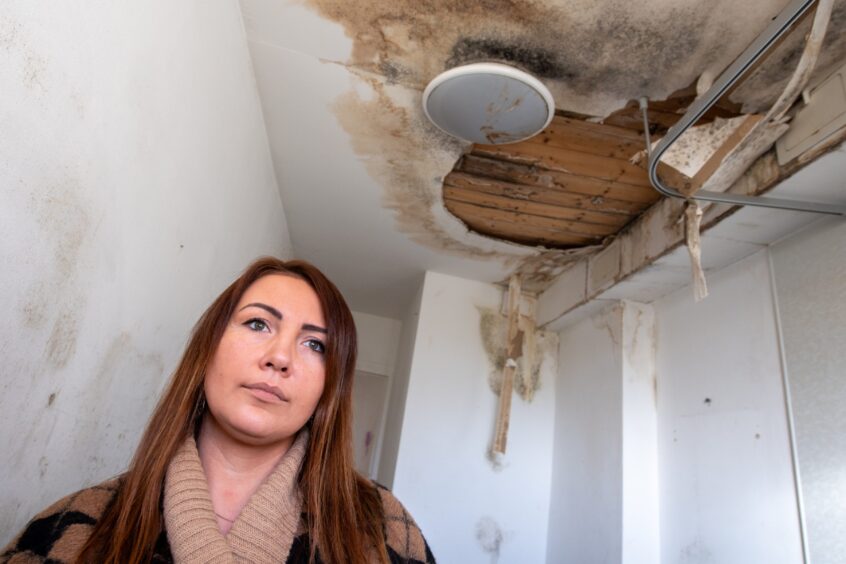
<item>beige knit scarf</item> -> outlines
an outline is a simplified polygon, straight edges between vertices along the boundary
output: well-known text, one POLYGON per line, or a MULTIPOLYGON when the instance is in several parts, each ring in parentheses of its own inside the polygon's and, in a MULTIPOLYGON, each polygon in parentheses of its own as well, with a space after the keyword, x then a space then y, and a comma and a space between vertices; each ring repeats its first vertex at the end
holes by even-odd
POLYGON ((209 563, 230 564, 245 562, 286 562, 298 525, 302 501, 298 490, 296 478, 305 453, 308 437, 308 430, 303 430, 266 480, 252 496, 225 536, 220 533, 194 436, 189 436, 177 452, 167 469, 163 504, 165 525, 172 554, 177 564, 209 563))

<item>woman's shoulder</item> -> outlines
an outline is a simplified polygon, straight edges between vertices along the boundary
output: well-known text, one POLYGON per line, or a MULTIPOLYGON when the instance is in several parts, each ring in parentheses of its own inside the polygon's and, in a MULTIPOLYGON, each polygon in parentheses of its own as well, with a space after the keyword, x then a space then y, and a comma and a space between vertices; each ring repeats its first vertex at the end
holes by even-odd
POLYGON ((100 484, 80 490, 61 499, 37 514, 26 526, 0 553, 0 563, 28 562, 71 562, 75 557, 89 536, 92 529, 114 496, 119 484, 119 478, 114 478, 100 484))
POLYGON ((392 563, 425 564, 435 564, 435 559, 426 541, 422 532, 410 514, 398 499, 387 488, 376 482, 372 482, 380 496, 384 515, 385 535, 389 558, 392 563))

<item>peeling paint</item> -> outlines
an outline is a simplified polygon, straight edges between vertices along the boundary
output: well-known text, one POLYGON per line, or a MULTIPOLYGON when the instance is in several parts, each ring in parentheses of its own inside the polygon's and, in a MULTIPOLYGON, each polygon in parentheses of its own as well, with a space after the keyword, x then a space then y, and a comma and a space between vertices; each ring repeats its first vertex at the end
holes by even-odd
MULTIPOLYGON (((517 365, 514 377, 514 387, 521 399, 530 403, 541 386, 541 370, 548 363, 555 363, 557 359, 558 341, 558 333, 537 330, 533 320, 527 316, 521 315, 519 321, 519 328, 523 333, 522 355, 516 361, 517 365)), ((507 317, 492 309, 479 307, 480 317, 480 332, 485 351, 492 368, 488 379, 489 387, 498 396, 502 386, 502 373, 506 360, 506 345, 508 326, 507 317)))

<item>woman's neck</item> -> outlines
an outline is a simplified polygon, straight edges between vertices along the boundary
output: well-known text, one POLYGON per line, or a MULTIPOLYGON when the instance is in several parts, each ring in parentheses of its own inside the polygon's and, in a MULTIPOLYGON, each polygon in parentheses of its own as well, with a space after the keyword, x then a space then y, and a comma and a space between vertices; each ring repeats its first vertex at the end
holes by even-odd
POLYGON ((238 441, 223 431, 210 415, 207 413, 200 428, 197 444, 199 455, 206 477, 213 506, 221 533, 225 535, 255 492, 272 472, 293 442, 294 436, 289 440, 265 446, 254 446, 238 441))

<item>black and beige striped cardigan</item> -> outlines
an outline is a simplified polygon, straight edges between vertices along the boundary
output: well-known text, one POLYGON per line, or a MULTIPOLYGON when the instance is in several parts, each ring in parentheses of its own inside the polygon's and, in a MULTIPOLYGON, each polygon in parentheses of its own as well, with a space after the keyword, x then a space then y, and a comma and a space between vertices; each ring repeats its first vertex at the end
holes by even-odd
MULTIPOLYGON (((35 516, 25 528, 0 554, 0 564, 61 564, 74 562, 78 554, 98 519, 115 495, 120 481, 116 479, 80 491, 62 499, 35 516)), ((385 517, 383 526, 387 541, 387 549, 391 564, 435 564, 435 559, 421 532, 409 514, 400 503, 388 490, 377 485, 382 502, 385 517)), ((285 564, 305 564, 309 562, 310 544, 303 524, 295 537, 285 564)), ((163 530, 158 539, 152 562, 159 564, 173 562, 166 532, 163 530)))

